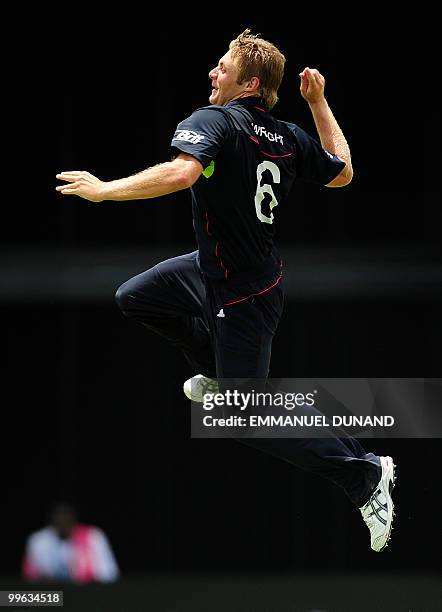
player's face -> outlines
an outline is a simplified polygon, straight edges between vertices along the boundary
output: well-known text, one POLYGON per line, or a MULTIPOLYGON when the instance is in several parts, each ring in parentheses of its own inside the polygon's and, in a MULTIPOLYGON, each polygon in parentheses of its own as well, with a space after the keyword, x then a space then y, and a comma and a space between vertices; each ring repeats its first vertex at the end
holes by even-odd
POLYGON ((212 83, 212 92, 209 98, 210 104, 225 105, 232 100, 242 96, 246 83, 239 85, 237 82, 237 77, 238 71, 231 57, 231 53, 229 50, 219 61, 218 66, 212 69, 209 73, 209 77, 212 83))

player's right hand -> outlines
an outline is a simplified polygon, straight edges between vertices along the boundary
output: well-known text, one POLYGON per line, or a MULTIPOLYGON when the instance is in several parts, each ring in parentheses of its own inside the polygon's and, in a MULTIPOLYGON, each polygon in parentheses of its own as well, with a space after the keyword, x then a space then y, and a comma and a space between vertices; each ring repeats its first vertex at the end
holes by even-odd
POLYGON ((68 171, 66 172, 62 172, 56 175, 56 178, 67 183, 56 187, 57 191, 64 195, 75 195, 93 202, 101 202, 104 198, 103 188, 105 183, 93 175, 86 171, 68 171))
POLYGON ((300 91, 303 98, 309 103, 314 103, 321 102, 324 98, 325 78, 321 75, 317 69, 311 69, 307 67, 299 74, 301 80, 300 85, 300 91))

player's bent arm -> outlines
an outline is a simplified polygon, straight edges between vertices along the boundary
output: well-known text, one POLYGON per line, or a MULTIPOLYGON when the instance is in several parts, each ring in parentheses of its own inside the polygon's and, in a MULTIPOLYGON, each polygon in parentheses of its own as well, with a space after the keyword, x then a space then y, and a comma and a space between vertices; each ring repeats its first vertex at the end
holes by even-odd
POLYGON ((192 186, 200 176, 203 170, 202 164, 192 156, 181 152, 173 161, 160 164, 129 177, 105 183, 103 191, 104 200, 120 200, 145 199, 157 197, 185 189, 192 186))
POLYGON ((353 177, 353 173, 350 150, 343 133, 324 97, 321 101, 309 104, 319 137, 323 148, 342 159, 346 164, 342 171, 331 182, 326 185, 328 187, 341 187, 350 183, 353 177))
POLYGON ((196 182, 203 170, 202 164, 195 158, 185 153, 181 153, 172 161, 156 165, 132 176, 108 182, 104 182, 87 172, 64 172, 57 175, 58 179, 68 182, 56 188, 60 193, 68 195, 76 195, 95 202, 106 200, 122 201, 153 198, 168 194, 190 187, 196 182))

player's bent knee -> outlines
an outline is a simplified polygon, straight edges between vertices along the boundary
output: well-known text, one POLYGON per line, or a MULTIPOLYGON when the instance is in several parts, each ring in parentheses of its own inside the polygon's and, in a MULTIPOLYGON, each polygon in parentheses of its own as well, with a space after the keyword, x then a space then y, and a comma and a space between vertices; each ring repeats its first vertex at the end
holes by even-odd
POLYGON ((154 292, 154 275, 148 271, 123 283, 117 290, 115 296, 115 300, 118 307, 126 316, 135 316, 141 311, 145 312, 149 310, 149 296, 154 292))
POLYGON ((130 293, 128 285, 128 281, 119 287, 116 292, 115 296, 115 300, 118 307, 123 313, 130 309, 131 301, 130 293))

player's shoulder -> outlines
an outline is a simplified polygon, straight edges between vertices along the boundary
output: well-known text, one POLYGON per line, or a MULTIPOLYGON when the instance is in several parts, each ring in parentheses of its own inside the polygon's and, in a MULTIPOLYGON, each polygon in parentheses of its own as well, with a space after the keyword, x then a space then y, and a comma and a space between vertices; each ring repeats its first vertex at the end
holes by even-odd
POLYGON ((198 133, 211 134, 215 137, 227 137, 231 132, 231 128, 229 120, 222 108, 214 105, 211 105, 198 108, 178 125, 178 130, 190 130, 198 133))
POLYGON ((214 122, 223 123, 227 125, 229 124, 229 116, 227 111, 224 107, 217 105, 209 105, 207 106, 199 107, 193 112, 191 116, 201 121, 214 122))
POLYGON ((303 148, 311 146, 313 140, 311 136, 301 127, 295 123, 285 121, 281 121, 286 127, 290 133, 294 141, 298 148, 303 148))
POLYGON ((278 123, 296 137, 301 131, 302 133, 302 128, 296 124, 291 122, 288 122, 283 120, 277 119, 278 123))

